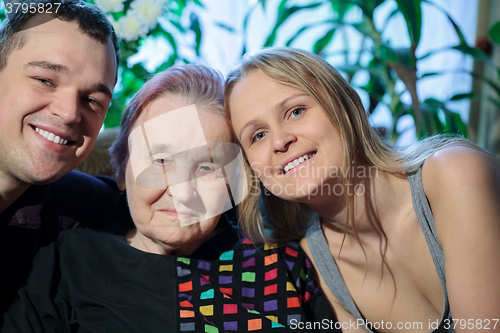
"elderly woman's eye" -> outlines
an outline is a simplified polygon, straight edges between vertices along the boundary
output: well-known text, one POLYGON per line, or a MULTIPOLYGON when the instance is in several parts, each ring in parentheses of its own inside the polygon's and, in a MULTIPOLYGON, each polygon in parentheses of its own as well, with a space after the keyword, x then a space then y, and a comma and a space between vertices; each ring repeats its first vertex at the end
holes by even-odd
POLYGON ((200 171, 205 173, 209 173, 214 171, 214 167, 210 165, 200 165, 199 170, 200 168, 200 171))
POLYGON ((166 164, 166 159, 160 158, 156 159, 154 161, 155 164, 159 164, 162 165, 166 164))

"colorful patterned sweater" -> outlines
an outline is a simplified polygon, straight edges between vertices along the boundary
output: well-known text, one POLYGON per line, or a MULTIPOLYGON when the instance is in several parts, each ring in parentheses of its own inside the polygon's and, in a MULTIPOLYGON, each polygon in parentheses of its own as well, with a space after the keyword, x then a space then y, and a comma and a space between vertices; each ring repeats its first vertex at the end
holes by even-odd
POLYGON ((27 286, 20 291, 20 297, 8 311, 1 332, 215 332, 290 332, 294 323, 318 321, 335 319, 326 299, 316 285, 312 265, 296 242, 280 247, 263 246, 257 249, 247 241, 230 251, 222 253, 217 260, 204 260, 146 253, 129 246, 123 237, 86 230, 71 230, 61 234, 58 241, 42 249, 37 256, 27 286))

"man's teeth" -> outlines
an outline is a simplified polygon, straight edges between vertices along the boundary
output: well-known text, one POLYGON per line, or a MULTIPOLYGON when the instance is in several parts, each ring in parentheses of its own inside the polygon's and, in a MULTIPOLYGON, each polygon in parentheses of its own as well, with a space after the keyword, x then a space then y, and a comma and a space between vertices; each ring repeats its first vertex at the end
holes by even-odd
POLYGON ((314 156, 315 156, 316 153, 312 153, 310 154, 305 154, 305 155, 290 162, 284 167, 284 173, 286 173, 290 170, 301 164, 303 162, 314 156))
POLYGON ((67 144, 68 140, 63 139, 53 133, 40 129, 36 127, 36 132, 48 140, 53 142, 57 144, 63 145, 67 144))

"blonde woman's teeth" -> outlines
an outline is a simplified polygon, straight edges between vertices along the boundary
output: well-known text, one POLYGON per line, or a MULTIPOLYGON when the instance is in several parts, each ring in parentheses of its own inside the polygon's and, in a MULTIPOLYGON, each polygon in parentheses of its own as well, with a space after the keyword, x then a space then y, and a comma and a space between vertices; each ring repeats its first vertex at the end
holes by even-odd
POLYGON ((311 153, 313 154, 306 154, 288 163, 284 168, 284 173, 286 173, 290 170, 294 168, 302 163, 315 155, 315 153, 311 153))
POLYGON ((40 129, 36 127, 36 132, 48 140, 57 144, 63 145, 67 144, 68 140, 63 139, 53 133, 40 129))

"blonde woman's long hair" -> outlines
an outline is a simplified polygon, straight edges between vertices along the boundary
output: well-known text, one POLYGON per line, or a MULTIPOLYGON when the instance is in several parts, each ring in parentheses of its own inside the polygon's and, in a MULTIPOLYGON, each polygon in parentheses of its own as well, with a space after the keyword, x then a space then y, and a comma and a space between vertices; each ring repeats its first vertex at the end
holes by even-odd
MULTIPOLYGON (((363 105, 357 93, 343 77, 329 64, 317 55, 301 50, 289 48, 266 48, 254 54, 245 56, 237 66, 228 75, 225 86, 224 105, 230 119, 229 101, 234 86, 251 71, 260 70, 278 83, 302 90, 313 98, 321 107, 340 134, 342 145, 342 169, 348 172, 342 173, 340 181, 345 187, 349 184, 353 184, 354 176, 350 170, 357 161, 361 161, 382 171, 393 173, 400 173, 420 165, 435 152, 449 145, 462 145, 480 149, 470 141, 457 137, 436 136, 419 142, 406 148, 398 149, 388 146, 372 128, 363 105)), ((245 235, 254 242, 282 242, 292 239, 299 239, 303 237, 315 214, 304 203, 290 202, 272 195, 260 196, 261 188, 257 177, 245 155, 249 194, 239 206, 240 224, 245 235), (264 205, 272 221, 271 225, 263 222, 259 198, 263 198, 264 205), (266 232, 266 227, 270 227, 272 232, 266 232)), ((344 197, 347 214, 346 231, 351 227, 359 242, 354 217, 354 195, 344 191, 344 197)))

